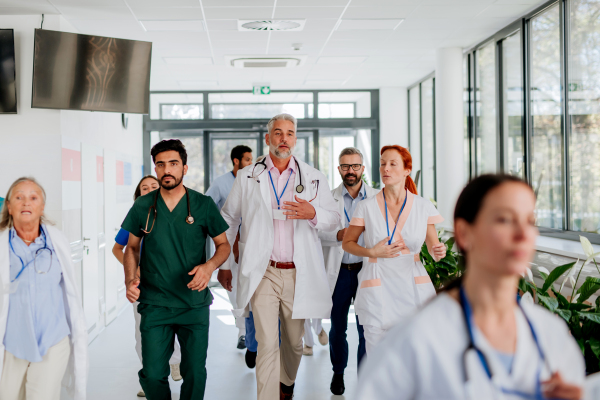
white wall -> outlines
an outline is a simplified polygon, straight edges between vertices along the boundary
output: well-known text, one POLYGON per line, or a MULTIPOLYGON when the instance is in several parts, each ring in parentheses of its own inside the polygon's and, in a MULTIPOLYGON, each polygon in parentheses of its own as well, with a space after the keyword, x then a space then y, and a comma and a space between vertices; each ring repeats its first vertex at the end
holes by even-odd
POLYGON ((408 120, 407 89, 400 87, 385 87, 380 89, 380 146, 394 144, 398 144, 408 148, 408 120))

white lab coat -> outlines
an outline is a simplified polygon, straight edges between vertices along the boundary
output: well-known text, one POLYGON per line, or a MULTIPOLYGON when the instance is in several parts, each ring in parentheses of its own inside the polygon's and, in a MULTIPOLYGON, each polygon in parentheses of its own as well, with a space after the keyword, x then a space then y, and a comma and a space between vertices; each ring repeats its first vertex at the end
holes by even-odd
MULTIPOLYGON (((83 311, 81 298, 76 285, 75 272, 71 259, 70 245, 63 232, 52 226, 46 225, 46 227, 62 269, 63 279, 62 283, 66 316, 71 332, 70 336, 71 350, 67 370, 63 379, 63 384, 66 388, 69 395, 76 400, 85 400, 86 392, 88 361, 87 354, 88 347, 86 323, 83 311)), ((9 304, 10 267, 9 228, 0 233, 0 288, 2 289, 0 309, 0 338, 4 338, 6 330, 9 304)), ((2 372, 5 351, 3 340, 0 340, 0 377, 2 372)))
MULTIPOLYGON (((408 191, 405 207, 398 220, 392 242, 402 239, 406 247, 397 258, 368 258, 358 276, 359 284, 355 301, 355 311, 363 326, 372 326, 384 330, 389 329, 401 320, 411 316, 417 309, 437 294, 430 278, 420 260, 419 255, 426 236, 427 226, 444 220, 430 201, 408 191)), ((394 218, 388 213, 389 234, 386 226, 384 197, 381 191, 375 196, 362 201, 358 204, 351 221, 351 225, 364 226, 365 248, 372 248, 394 231, 394 218)))
MULTIPOLYGON (((258 178, 260 182, 256 182, 251 176, 255 163, 238 172, 231 192, 221 211, 223 217, 230 227, 227 231, 227 238, 232 247, 242 218, 239 246, 239 265, 234 315, 246 315, 249 302, 266 271, 274 245, 273 212, 271 202, 271 187, 267 172, 263 172, 258 178)), ((319 171, 298 159, 304 191, 298 195, 295 191, 296 186, 300 183, 299 174, 295 174, 295 182, 291 187, 300 199, 310 200, 317 195, 311 203, 316 210, 317 224, 314 228, 305 220, 294 220, 294 249, 293 260, 296 266, 296 283, 292 319, 329 318, 332 306, 332 302, 326 275, 318 230, 332 231, 341 223, 337 205, 331 194, 326 177, 319 171), (316 181, 319 181, 318 194, 316 181)), ((230 259, 220 268, 225 270, 230 269, 230 259)))
MULTIPOLYGON (((486 356, 494 376, 494 385, 490 382, 479 359, 472 350, 467 358, 467 370, 470 378, 469 390, 465 385, 463 354, 468 345, 468 335, 460 303, 444 292, 408 321, 393 328, 369 356, 359 371, 356 400, 389 399, 399 400, 436 399, 452 400, 477 399, 514 399, 510 396, 496 396, 493 385, 534 394, 538 367, 542 365, 541 382, 550 378, 550 372, 542 362, 527 322, 520 310, 516 308, 517 324, 517 347, 510 376, 495 355, 494 351, 484 337, 476 337, 476 344, 486 356)), ((563 320, 537 305, 523 303, 523 308, 537 335, 550 369, 560 372, 565 381, 582 386, 585 378, 585 365, 581 351, 563 320)))
MULTIPOLYGON (((342 182, 336 189, 332 190, 333 197, 337 203, 338 208, 341 218, 340 223, 336 229, 329 232, 319 231, 319 237, 321 240, 322 248, 326 271, 331 293, 333 295, 339 272, 344 252, 342 248, 342 242, 337 240, 337 232, 345 228, 346 218, 344 211, 343 189, 344 185, 342 182)), ((366 198, 370 198, 378 193, 379 189, 372 188, 364 182, 362 183, 365 187, 366 198)), ((348 216, 352 219, 352 214, 348 216)))

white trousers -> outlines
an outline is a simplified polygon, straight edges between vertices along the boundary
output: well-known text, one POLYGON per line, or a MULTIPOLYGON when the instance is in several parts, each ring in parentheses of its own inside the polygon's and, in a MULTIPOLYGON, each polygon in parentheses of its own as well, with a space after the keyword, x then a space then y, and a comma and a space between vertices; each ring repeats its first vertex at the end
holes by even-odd
POLYGON ((366 349, 366 353, 369 354, 375 347, 385 336, 389 329, 383 329, 370 325, 363 325, 365 341, 366 349))
MULTIPOLYGON (((136 349, 140 362, 142 362, 142 343, 140 330, 141 316, 137 311, 139 302, 135 302, 133 305, 134 314, 135 322, 135 329, 136 349)), ((170 359, 169 364, 172 365, 176 364, 180 364, 181 360, 181 352, 180 345, 176 335, 174 342, 174 351, 170 359)), ((1 398, 0 396, 0 400, 4 400, 1 398)))
POLYGON ((318 335, 322 330, 322 319, 306 319, 304 325, 304 344, 310 347, 314 347, 315 342, 314 341, 313 332, 318 335))
MULTIPOLYGON (((238 329, 238 338, 241 336, 246 334, 245 321, 245 317, 241 316, 236 318, 234 314, 235 320, 235 324, 238 329)), ((226 291, 230 301, 232 305, 236 305, 236 287, 232 285, 232 291, 226 291)))
POLYGON ((0 400, 59 400, 60 396, 62 380, 68 364, 71 348, 69 336, 66 336, 57 344, 51 347, 43 358, 41 362, 31 362, 17 358, 9 352, 5 350, 2 376, 0 382, 0 400))

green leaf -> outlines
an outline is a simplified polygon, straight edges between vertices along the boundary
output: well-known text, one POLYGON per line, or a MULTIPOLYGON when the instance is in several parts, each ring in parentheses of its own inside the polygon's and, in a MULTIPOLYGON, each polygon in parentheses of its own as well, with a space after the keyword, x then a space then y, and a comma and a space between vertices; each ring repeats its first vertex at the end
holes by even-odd
POLYGON ((555 314, 556 313, 560 316, 568 323, 570 319, 572 314, 571 311, 567 310, 559 309, 558 308, 555 310, 555 314))
POLYGON ((546 281, 548 277, 548 275, 540 271, 538 271, 543 280, 546 281))
POLYGON ((540 294, 538 292, 538 298, 541 303, 548 309, 553 312, 556 310, 559 304, 558 299, 554 298, 540 294))
POLYGON ((454 237, 450 237, 445 243, 447 247, 448 250, 451 250, 453 247, 455 242, 455 238, 454 237))
POLYGON ((594 322, 598 324, 600 324, 600 313, 580 312, 578 312, 578 315, 582 318, 584 318, 594 322))
POLYGON ((599 358, 600 360, 600 340, 594 338, 590 338, 587 342, 588 342, 592 351, 598 360, 599 358))
POLYGON ((585 281, 577 291, 581 296, 577 299, 577 303, 582 303, 588 299, 600 289, 600 278, 591 277, 587 277, 585 281))
POLYGON ((552 287, 552 291, 556 297, 559 302, 560 306, 560 307, 569 309, 568 308, 569 306, 569 301, 561 294, 553 288, 552 287))
POLYGON ((581 351, 583 352, 581 353, 585 353, 585 343, 583 339, 577 339, 577 342, 579 346, 581 351))
POLYGON ((545 292, 549 289, 556 280, 575 265, 575 262, 574 262, 559 266, 553 269, 552 271, 545 280, 545 282, 542 288, 542 291, 545 292))
POLYGON ((574 311, 582 311, 591 308, 591 306, 587 304, 571 303, 570 302, 568 309, 574 311))

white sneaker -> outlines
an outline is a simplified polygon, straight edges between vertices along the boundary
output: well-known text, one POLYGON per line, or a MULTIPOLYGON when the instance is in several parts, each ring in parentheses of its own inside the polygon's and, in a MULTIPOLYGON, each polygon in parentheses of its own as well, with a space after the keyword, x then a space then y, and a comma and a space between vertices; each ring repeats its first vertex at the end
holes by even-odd
POLYGON ((328 344, 328 336, 326 332, 322 329, 318 336, 319 343, 324 346, 328 344))
POLYGON ((312 356, 313 354, 313 348, 309 346, 305 345, 304 344, 303 351, 303 355, 308 356, 312 356))
POLYGON ((183 379, 181 374, 180 371, 180 364, 172 364, 171 366, 170 364, 171 372, 171 376, 174 381, 179 381, 183 379))
POLYGON ((144 393, 143 389, 139 389, 141 390, 137 393, 137 397, 145 397, 145 393, 144 393))

